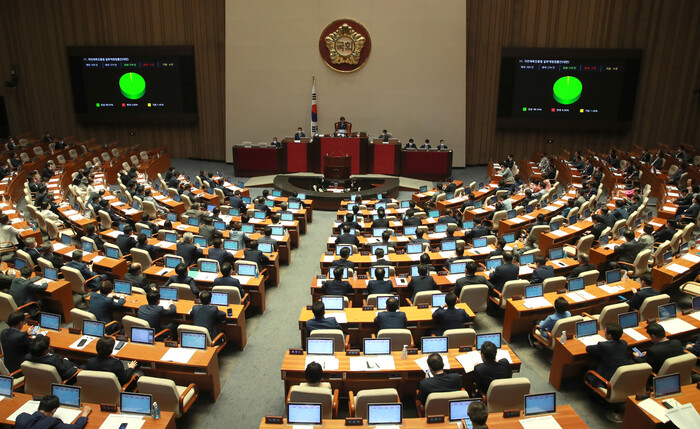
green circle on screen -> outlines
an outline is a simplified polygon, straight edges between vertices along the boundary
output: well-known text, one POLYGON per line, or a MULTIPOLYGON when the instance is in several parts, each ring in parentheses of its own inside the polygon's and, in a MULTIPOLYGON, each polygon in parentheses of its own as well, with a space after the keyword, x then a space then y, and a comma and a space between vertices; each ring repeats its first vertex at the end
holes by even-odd
POLYGON ((146 83, 143 77, 136 73, 130 72, 125 74, 120 78, 119 82, 119 86, 122 94, 127 98, 134 100, 141 98, 145 94, 146 88, 146 83))
POLYGON ((553 86, 553 94, 554 98, 558 103, 567 105, 575 102, 579 100, 582 92, 582 83, 578 78, 571 76, 565 76, 558 79, 553 86))

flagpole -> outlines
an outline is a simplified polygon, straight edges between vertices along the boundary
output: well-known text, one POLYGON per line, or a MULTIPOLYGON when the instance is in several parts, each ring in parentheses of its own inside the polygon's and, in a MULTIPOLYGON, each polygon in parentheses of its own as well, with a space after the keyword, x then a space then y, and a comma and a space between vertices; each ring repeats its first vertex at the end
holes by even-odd
POLYGON ((310 132, 311 136, 318 134, 318 118, 317 103, 317 99, 315 85, 315 74, 312 74, 312 84, 311 119, 311 128, 310 132))

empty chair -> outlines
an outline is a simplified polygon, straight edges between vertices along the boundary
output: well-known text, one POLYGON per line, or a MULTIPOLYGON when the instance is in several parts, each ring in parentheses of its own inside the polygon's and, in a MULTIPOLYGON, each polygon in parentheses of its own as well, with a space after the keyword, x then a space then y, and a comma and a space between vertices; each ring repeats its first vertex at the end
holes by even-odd
POLYGON ((198 388, 193 382, 186 387, 182 386, 177 386, 174 381, 168 379, 145 376, 141 376, 138 380, 137 384, 139 393, 150 394, 154 402, 157 402, 161 410, 173 412, 176 418, 178 418, 188 411, 198 396, 198 388))
POLYGON ((474 329, 468 328, 461 328, 457 329, 448 329, 443 332, 443 336, 447 337, 448 341, 448 348, 458 348, 462 346, 473 346, 476 341, 476 333, 474 329))
POLYGON ((375 403, 396 403, 400 402, 399 394, 395 388, 379 388, 377 389, 365 389, 361 390, 355 394, 352 391, 348 392, 349 396, 348 405, 349 403, 350 416, 366 419, 367 417, 367 405, 375 403))
POLYGON ((43 151, 42 147, 38 146, 34 146, 36 147, 33 147, 33 151, 36 157, 37 156, 42 156, 44 155, 44 151, 43 151))
POLYGON ((487 285, 482 284, 463 285, 459 298, 460 302, 466 303, 467 305, 474 313, 487 311, 489 289, 487 285))
POLYGON ((437 294, 441 294, 442 292, 438 290, 434 290, 432 291, 423 291, 417 292, 413 300, 412 305, 426 304, 430 305, 432 302, 432 296, 437 294))
POLYGON ((120 153, 118 149, 117 148, 113 148, 111 151, 112 155, 114 158, 118 158, 120 157, 120 153))
POLYGON ((654 296, 648 297, 644 300, 639 309, 640 320, 645 320, 656 319, 658 316, 658 306, 666 304, 670 302, 670 296, 666 294, 660 294, 654 296))
POLYGON ((618 315, 629 311, 629 305, 626 303, 618 303, 612 304, 606 306, 601 310, 600 314, 593 315, 583 314, 586 316, 597 319, 598 323, 598 329, 601 330, 605 329, 606 325, 611 324, 618 324, 618 315))
POLYGON ((326 338, 334 340, 334 352, 343 352, 349 348, 349 335, 345 336, 342 330, 338 329, 316 329, 310 333, 310 337, 326 338))
POLYGON ((576 246, 574 247, 568 245, 564 246, 564 251, 569 255, 573 257, 581 253, 588 254, 590 253, 590 249, 594 241, 595 237, 591 234, 588 234, 581 237, 577 242, 576 246))
POLYGON ((136 155, 132 155, 130 158, 132 165, 138 168, 139 166, 140 168, 140 163, 139 159, 136 155))
POLYGON ((594 285, 596 284, 600 274, 598 270, 591 270, 580 273, 578 277, 583 277, 585 286, 594 285))
POLYGON ((391 338, 391 347, 392 351, 401 351, 404 345, 408 345, 408 347, 413 347, 414 344, 411 332, 409 329, 382 329, 377 334, 377 338, 391 338))
POLYGON ((449 416, 449 401, 456 400, 469 399, 469 394, 463 390, 456 390, 458 391, 446 392, 434 392, 428 395, 425 404, 424 409, 419 408, 419 415, 421 416, 442 415, 449 416))
POLYGON ((4 292, 0 292, 0 319, 6 322, 11 314, 17 311, 21 311, 25 313, 29 313, 29 309, 33 307, 37 310, 40 310, 39 305, 35 302, 31 302, 19 307, 16 304, 13 297, 9 294, 4 292))
POLYGON ((543 285, 543 292, 548 293, 555 292, 560 289, 565 289, 567 284, 567 279, 562 276, 555 276, 557 277, 552 277, 544 280, 543 285))
POLYGON ((525 286, 530 285, 529 281, 525 280, 512 280, 505 283, 502 292, 494 291, 497 295, 495 296, 491 296, 490 299, 497 305, 504 310, 508 299, 518 295, 524 295, 525 286))
POLYGON ((94 276, 88 279, 84 279, 80 271, 74 268, 64 266, 60 269, 64 277, 71 285, 72 290, 74 294, 85 295, 88 291, 86 285, 89 281, 99 276, 94 276))
POLYGON ((226 293, 228 296, 228 300, 229 304, 238 305, 245 305, 244 310, 248 307, 247 292, 242 298, 239 290, 237 287, 229 286, 220 286, 214 286, 211 291, 219 293, 226 293))
POLYGON ((486 403, 489 413, 501 412, 505 410, 523 409, 524 405, 524 396, 530 392, 530 381, 525 378, 520 377, 508 379, 497 379, 492 381, 486 394, 486 403))
POLYGON ((650 257, 652 253, 652 249, 647 249, 638 253, 636 256, 633 264, 629 264, 622 262, 618 262, 618 267, 625 269, 630 277, 637 278, 643 274, 649 271, 649 267, 648 262, 650 257))
POLYGON ((104 371, 82 370, 77 377, 76 385, 81 387, 81 401, 98 404, 108 404, 119 405, 120 401, 120 393, 123 390, 116 375, 112 372, 104 371))
POLYGON ((21 368, 11 374, 2 360, 0 360, 0 375, 7 376, 13 376, 13 390, 21 389, 24 385, 24 381, 25 377, 21 375, 21 368))
POLYGON ((663 376, 678 373, 680 374, 681 381, 681 385, 687 385, 693 383, 691 375, 697 362, 697 356, 687 351, 680 355, 669 358, 665 360, 657 375, 658 376, 663 376))
POLYGON ((21 154, 20 152, 20 159, 22 162, 23 163, 27 163, 31 161, 31 159, 27 153, 26 152, 22 152, 21 154))
POLYGON ((189 285, 182 283, 175 283, 175 282, 168 285, 170 287, 176 288, 178 291, 178 298, 183 300, 187 300, 194 301, 196 298, 189 285))
POLYGON ((207 328, 204 327, 186 324, 180 324, 177 328, 178 339, 182 332, 192 332, 196 333, 205 334, 206 338, 206 342, 205 343, 206 347, 215 346, 219 347, 219 351, 226 345, 226 341, 225 337, 223 333, 218 334, 215 338, 212 339, 207 328))
POLYGON ((69 155, 73 161, 77 161, 78 157, 78 154, 76 150, 74 149, 70 149, 69 151, 69 155))
POLYGON ((319 386, 297 385, 290 388, 287 398, 287 402, 320 403, 322 406, 322 419, 331 419, 337 416, 339 392, 338 389, 332 390, 330 388, 323 386, 319 386))
POLYGON ((111 161, 111 158, 107 152, 104 152, 100 155, 102 159, 105 163, 107 163, 111 161))
POLYGON ((149 161, 149 157, 147 152, 145 151, 141 151, 139 155, 141 160, 144 162, 148 162, 149 161))
POLYGON ((145 270, 151 267, 153 263, 153 261, 150 256, 149 252, 145 250, 136 248, 135 247, 131 249, 131 253, 132 261, 142 264, 142 269, 145 270))
POLYGON ((625 365, 618 368, 609 381, 604 378, 594 371, 588 371, 584 379, 586 385, 602 398, 609 403, 615 404, 624 403, 629 396, 633 396, 646 391, 646 384, 652 370, 651 366, 646 363, 636 363, 638 364, 625 365), (592 385, 589 380, 589 375, 598 379, 604 385, 601 387, 592 385))

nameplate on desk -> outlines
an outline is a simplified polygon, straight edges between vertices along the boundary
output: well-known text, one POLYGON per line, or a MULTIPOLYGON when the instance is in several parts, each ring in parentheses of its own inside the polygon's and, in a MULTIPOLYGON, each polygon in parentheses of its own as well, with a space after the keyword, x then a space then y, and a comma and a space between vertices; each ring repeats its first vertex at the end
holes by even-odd
POLYGON ((419 309, 425 309, 430 307, 430 305, 426 303, 422 304, 418 304, 417 307, 419 309))
POLYGON ((366 275, 359 275, 357 276, 358 280, 364 280, 368 279, 368 276, 366 275))
POLYGON ((563 294, 567 293, 567 289, 563 288, 564 289, 559 289, 555 292, 558 294, 563 294))
POLYGON ((396 251, 395 254, 397 255, 401 255, 405 254, 405 251, 396 251))
POLYGON ((516 295, 511 298, 514 302, 515 301, 523 300, 523 296, 521 295, 516 295))
POLYGON ((356 349, 350 349, 346 351, 346 356, 360 356, 360 350, 356 349))
POLYGON ((109 404, 100 404, 100 411, 105 412, 111 413, 115 413, 119 410, 118 409, 117 405, 109 404))
POLYGON ((406 279, 408 276, 408 274, 404 273, 405 274, 400 274, 398 277, 402 279, 406 279))
POLYGON ((688 315, 694 313, 694 310, 692 309, 684 309, 686 310, 682 310, 682 315, 688 315))
POLYGON ((459 352, 463 353, 466 352, 470 352, 472 351, 472 347, 470 346, 460 346, 459 348, 459 352))
POLYGON ((283 417, 281 416, 265 416, 265 423, 268 424, 283 424, 284 422, 283 417))
POLYGON ((440 276, 447 276, 448 274, 448 272, 446 271, 439 271, 438 274, 440 276))
POLYGON ((304 353, 305 352, 301 349, 297 348, 290 348, 289 351, 290 355, 303 355, 304 353))
POLYGON ((434 415, 430 416, 427 416, 426 422, 429 424, 434 423, 444 423, 445 417, 444 415, 434 415))
POLYGON ((128 337, 123 335, 117 335, 116 338, 117 341, 121 341, 126 342, 128 341, 128 337))
POLYGON ((72 334, 80 335, 81 334, 81 330, 77 328, 69 328, 69 333, 72 334))
POLYGON ((418 353, 418 349, 416 348, 407 348, 407 354, 410 355, 417 355, 418 353))
POLYGON ((656 318, 652 318, 647 320, 647 326, 649 325, 657 322, 657 319, 656 318))
POLYGON ((358 417, 346 417, 345 420, 345 426, 362 426, 363 424, 363 419, 358 417))
POLYGON ((640 401, 647 399, 650 397, 650 394, 647 392, 643 393, 637 393, 635 396, 635 400, 640 401))
POLYGON ((326 275, 320 274, 321 275, 317 275, 317 279, 325 279, 327 278, 326 275))
POLYGON ((365 251, 361 251, 360 254, 363 256, 369 256, 370 254, 370 253, 365 251))
POLYGON ((165 341, 164 343, 165 347, 178 347, 178 345, 177 341, 165 341))
POLYGON ((503 413, 503 417, 506 418, 520 417, 520 410, 504 410, 503 413))
POLYGON ((365 311, 372 311, 374 310, 374 306, 368 305, 366 305, 362 307, 362 310, 365 311))

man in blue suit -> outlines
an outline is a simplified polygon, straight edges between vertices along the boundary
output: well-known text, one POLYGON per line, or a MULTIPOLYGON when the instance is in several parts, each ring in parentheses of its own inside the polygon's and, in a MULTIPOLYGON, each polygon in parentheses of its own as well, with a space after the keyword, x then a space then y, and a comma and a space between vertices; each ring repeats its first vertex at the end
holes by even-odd
POLYGON ((206 328, 209 332, 210 337, 213 341, 218 332, 216 327, 217 323, 222 322, 226 319, 226 313, 225 313, 217 308, 219 307, 210 305, 211 301, 211 292, 207 291, 202 291, 199 297, 202 305, 196 305, 192 307, 191 313, 194 325, 206 328))
POLYGON ((125 302, 125 298, 113 298, 108 296, 113 290, 113 282, 105 279, 100 286, 100 292, 91 292, 90 294, 89 311, 100 321, 107 323, 112 322, 112 311, 123 308, 125 302))
POLYGON ((83 250, 74 250, 72 256, 72 260, 65 264, 65 266, 78 270, 82 275, 84 280, 87 280, 93 277, 96 277, 86 283, 86 288, 92 291, 98 290, 101 282, 102 278, 106 279, 107 278, 106 274, 101 276, 96 273, 90 269, 86 263, 82 262, 83 254, 83 250))
POLYGON ((399 302, 395 297, 391 297, 386 302, 386 311, 378 313, 374 320, 374 322, 378 330, 387 329, 404 329, 407 325, 407 318, 405 313, 398 311, 399 306, 399 302))
POLYGON ((335 317, 325 317, 325 307, 322 301, 320 300, 312 303, 312 311, 314 315, 314 318, 307 321, 306 326, 307 334, 310 334, 313 330, 320 329, 342 329, 335 317))
POLYGON ((65 424, 59 418, 52 417, 60 405, 59 398, 53 395, 46 395, 40 400, 38 408, 33 414, 22 413, 16 417, 15 428, 20 429, 81 429, 85 427, 88 421, 88 416, 92 410, 90 406, 85 405, 79 418, 72 424, 65 424))

